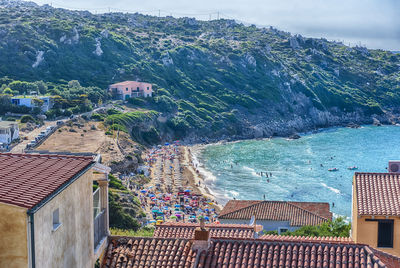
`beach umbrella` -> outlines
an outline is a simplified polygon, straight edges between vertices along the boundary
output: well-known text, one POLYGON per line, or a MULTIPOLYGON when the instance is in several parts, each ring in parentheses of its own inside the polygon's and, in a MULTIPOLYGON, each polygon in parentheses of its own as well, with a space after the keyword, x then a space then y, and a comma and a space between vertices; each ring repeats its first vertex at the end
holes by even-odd
POLYGON ((209 219, 209 217, 205 216, 204 219, 208 221, 209 219))
POLYGON ((168 206, 164 206, 163 210, 164 209, 165 210, 169 210, 169 207, 168 206))
POLYGON ((190 218, 196 218, 196 216, 192 215, 190 216, 188 217, 190 218))
POLYGON ((177 208, 182 207, 178 204, 175 204, 176 209, 177 208))
POLYGON ((156 213, 160 210, 155 209, 154 210, 153 208, 152 213, 156 213))
POLYGON ((180 218, 181 216, 181 214, 175 214, 176 217, 180 218))
POLYGON ((169 218, 172 219, 176 219, 178 218, 174 215, 173 215, 169 218))
POLYGON ((190 189, 186 189, 185 191, 184 189, 184 192, 188 192, 187 193, 192 191, 190 189))
POLYGON ((142 193, 146 193, 148 191, 144 190, 139 191, 142 193))
POLYGON ((150 220, 149 223, 156 223, 156 221, 154 220, 150 220))
POLYGON ((152 194, 149 194, 149 197, 154 197, 156 195, 152 194))
POLYGON ((161 211, 155 212, 159 215, 163 215, 165 214, 161 211))
POLYGON ((166 146, 167 146, 170 144, 168 143, 163 144, 166 146))
POLYGON ((159 220, 163 220, 163 217, 161 216, 157 216, 156 219, 159 220))

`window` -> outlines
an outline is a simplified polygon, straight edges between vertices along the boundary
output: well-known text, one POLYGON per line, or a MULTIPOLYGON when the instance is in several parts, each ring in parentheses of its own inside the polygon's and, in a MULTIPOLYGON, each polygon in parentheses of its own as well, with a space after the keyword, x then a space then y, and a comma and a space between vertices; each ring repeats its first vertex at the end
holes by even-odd
POLYGON ((137 91, 139 91, 139 87, 137 87, 137 91))
POLYGON ((59 217, 59 210, 57 207, 57 209, 53 211, 53 231, 56 231, 61 225, 59 217))
POLYGON ((288 229, 283 227, 279 227, 278 229, 278 233, 279 235, 284 233, 288 231, 288 229))
POLYGON ((393 248, 393 228, 394 224, 393 220, 379 220, 378 223, 378 247, 386 247, 393 248))
POLYGON ((128 88, 126 88, 126 91, 128 91, 128 88))
POLYGON ((147 90, 149 90, 149 87, 147 87, 147 90))

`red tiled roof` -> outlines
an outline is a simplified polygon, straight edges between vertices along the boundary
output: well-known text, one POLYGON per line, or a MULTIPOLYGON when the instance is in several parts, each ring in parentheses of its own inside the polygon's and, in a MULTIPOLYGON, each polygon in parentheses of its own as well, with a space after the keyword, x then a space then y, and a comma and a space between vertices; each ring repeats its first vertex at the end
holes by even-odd
POLYGON ((329 204, 325 203, 301 202, 271 201, 248 201, 242 202, 242 200, 230 200, 221 212, 219 216, 220 219, 250 219, 254 215, 257 220, 288 221, 289 221, 291 226, 317 225, 331 219, 332 215, 329 211, 329 204), (315 207, 315 210, 311 211, 304 209, 303 207, 315 207), (325 216, 323 216, 316 214, 317 212, 325 216), (323 217, 328 215, 331 217, 323 217), (301 203, 310 203, 308 204, 303 204, 301 203), (302 206, 298 205, 302 204, 302 206))
POLYGON ((350 244, 354 244, 354 241, 349 237, 315 237, 295 236, 274 235, 262 235, 263 236, 259 237, 260 240, 279 241, 287 242, 290 241, 301 242, 305 242, 322 243, 320 242, 327 243, 333 243, 350 244))
POLYGON ((357 205, 358 215, 396 216, 400 216, 400 174, 390 173, 361 173, 355 172, 355 187, 357 199, 357 205))
POLYGON ((135 267, 155 267, 159 268, 166 267, 194 267, 197 253, 191 250, 192 243, 190 241, 182 239, 169 239, 151 238, 129 237, 111 237, 110 242, 104 256, 102 267, 124 267, 128 268, 135 267))
POLYGON ((193 240, 129 237, 111 237, 110 242, 101 267, 105 268, 124 267, 128 268, 135 267, 197 267, 201 268, 222 267, 299 267, 307 268, 312 267, 335 267, 348 268, 353 267, 366 268, 372 267, 381 268, 386 267, 391 268, 399 266, 385 266, 388 258, 391 264, 400 260, 396 257, 386 258, 380 259, 378 252, 365 245, 344 243, 334 243, 294 241, 269 241, 257 239, 211 239, 208 250, 200 252, 192 250, 193 240))
MULTIPOLYGON (((243 224, 206 224, 205 227, 209 229, 211 237, 226 238, 254 238, 254 226, 247 225, 243 224)), ((157 226, 153 236, 159 238, 181 238, 190 239, 194 238, 194 232, 196 227, 199 227, 199 224, 191 223, 180 223, 168 222, 157 226)))
POLYGON ((381 262, 367 246, 361 245, 353 245, 331 244, 300 242, 286 242, 254 240, 252 241, 238 240, 213 240, 210 249, 206 252, 202 252, 199 256, 198 267, 222 267, 223 264, 227 267, 339 267, 343 268, 352 267, 358 267, 362 268, 373 267, 385 267, 385 264, 381 262))
POLYGON ((81 156, 51 155, 25 154, 7 154, 0 154, 0 202, 14 205, 29 209, 34 207, 81 171, 93 163, 93 157, 81 156))
POLYGON ((138 83, 150 85, 150 83, 135 81, 122 81, 124 82, 115 83, 110 85, 110 87, 113 86, 122 86, 127 85, 131 83, 138 83))

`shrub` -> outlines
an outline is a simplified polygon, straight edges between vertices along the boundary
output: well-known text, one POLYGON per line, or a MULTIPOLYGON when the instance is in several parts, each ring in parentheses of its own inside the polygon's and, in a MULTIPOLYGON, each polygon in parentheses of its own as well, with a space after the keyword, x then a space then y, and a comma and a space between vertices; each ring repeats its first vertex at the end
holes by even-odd
POLYGON ((25 115, 21 117, 21 123, 25 123, 30 122, 34 123, 35 121, 35 119, 30 115, 25 115))
POLYGON ((103 121, 105 117, 103 114, 93 113, 91 117, 92 120, 99 121, 103 121))
POLYGON ((122 114, 122 112, 113 108, 109 109, 107 111, 108 116, 109 115, 122 114))

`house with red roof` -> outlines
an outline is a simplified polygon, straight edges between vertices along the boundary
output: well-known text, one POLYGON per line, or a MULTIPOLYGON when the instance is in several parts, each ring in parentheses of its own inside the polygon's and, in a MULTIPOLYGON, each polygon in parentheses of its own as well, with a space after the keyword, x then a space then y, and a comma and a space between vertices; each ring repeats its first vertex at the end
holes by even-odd
POLYGON ((225 206, 218 216, 220 223, 231 224, 248 224, 253 217, 258 225, 263 226, 263 231, 276 231, 280 234, 289 231, 293 231, 305 225, 318 225, 332 219, 329 203, 311 202, 268 201, 253 200, 230 200, 225 206))
POLYGON ((353 179, 352 229, 352 237, 355 242, 367 244, 372 247, 394 255, 400 256, 400 173, 362 173, 356 172, 353 179))
POLYGON ((18 154, 2 153, 0 157, 0 267, 27 267, 36 268, 73 267, 92 267, 107 246, 108 226, 108 173, 110 169, 98 163, 93 156, 64 155, 50 154, 18 154), (93 186, 95 180, 99 187, 94 193, 93 186))
POLYGON ((117 99, 126 100, 130 98, 143 97, 151 97, 153 92, 152 88, 152 84, 143 82, 135 81, 123 81, 125 82, 116 83, 109 86, 109 91, 112 95, 114 99, 117 99))
MULTIPOLYGON (((165 237, 130 237, 110 236, 108 247, 101 262, 101 268, 109 268, 124 267, 128 268, 137 267, 174 267, 197 268, 230 267, 255 267, 259 268, 276 267, 301 267, 305 268, 318 267, 365 268, 369 267, 382 268, 400 268, 400 258, 362 244, 357 244, 347 238, 316 238, 294 237, 274 235, 255 238, 247 236, 240 238, 241 232, 228 238, 225 234, 221 236, 216 233, 215 226, 201 225, 196 227, 191 224, 180 223, 180 228, 192 229, 192 231, 174 232, 174 238, 169 234, 165 237)), ((229 229, 232 225, 219 224, 221 229, 229 229)), ((244 230, 250 226, 239 226, 240 229, 244 230)))

